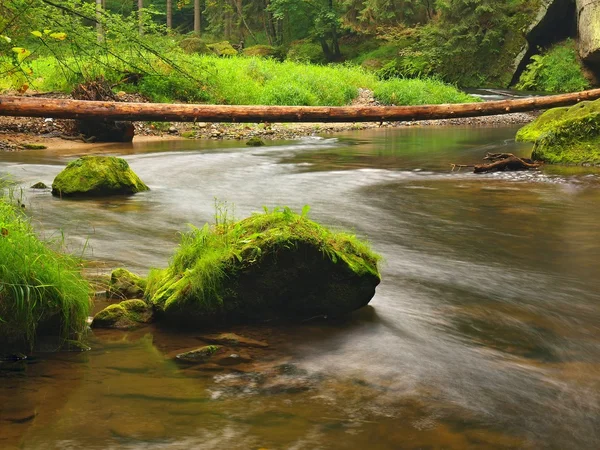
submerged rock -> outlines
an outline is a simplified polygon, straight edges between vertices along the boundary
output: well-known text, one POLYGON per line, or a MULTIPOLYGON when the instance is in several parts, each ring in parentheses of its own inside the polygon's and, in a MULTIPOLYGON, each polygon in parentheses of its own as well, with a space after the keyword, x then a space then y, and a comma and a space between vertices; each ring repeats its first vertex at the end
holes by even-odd
POLYGON ((106 294, 107 298, 136 299, 144 298, 143 297, 146 286, 146 280, 127 270, 119 267, 112 272, 106 294))
POLYGON ((101 156, 84 156, 69 163, 65 169, 57 175, 52 184, 52 195, 57 196, 87 196, 128 195, 149 190, 149 189, 130 168, 127 162, 121 158, 101 156))
POLYGON ((554 163, 571 164, 594 163, 600 163, 600 99, 592 102, 582 102, 571 107, 565 107, 552 109, 545 112, 533 122, 520 129, 516 136, 517 141, 530 141, 535 143, 531 159, 554 163))
POLYGON ((371 299, 380 280, 377 264, 378 258, 367 245, 350 234, 333 232, 286 208, 263 214, 258 214, 234 224, 225 224, 212 229, 206 226, 183 236, 178 253, 174 256, 170 267, 164 270, 154 270, 149 276, 147 294, 149 300, 156 310, 158 319, 163 318, 173 323, 195 327, 216 323, 263 321, 282 318, 300 320, 317 316, 340 316, 366 305, 371 299))
POLYGON ((104 328, 127 329, 133 328, 142 324, 149 323, 152 318, 152 312, 150 307, 143 300, 127 300, 116 304, 110 305, 95 315, 91 325, 94 328, 104 328))
POLYGON ((198 363, 202 363, 206 362, 210 359, 216 354, 223 351, 222 347, 218 345, 208 345, 197 349, 186 352, 176 355, 176 359, 182 362, 195 364, 198 363))
POLYGON ((206 342, 214 344, 225 345, 233 347, 247 347, 264 348, 268 347, 268 343, 248 338, 232 333, 224 333, 217 335, 209 335, 200 337, 200 339, 206 342))
POLYGON ((33 189, 48 189, 48 187, 45 183, 41 182, 37 182, 30 187, 33 189))

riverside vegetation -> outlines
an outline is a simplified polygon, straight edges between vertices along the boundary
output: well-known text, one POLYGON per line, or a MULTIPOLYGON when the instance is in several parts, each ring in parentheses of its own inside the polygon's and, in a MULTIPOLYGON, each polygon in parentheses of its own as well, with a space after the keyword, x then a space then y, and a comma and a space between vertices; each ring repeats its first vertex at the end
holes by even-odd
POLYGON ((76 258, 60 251, 60 241, 43 241, 36 235, 29 220, 21 210, 20 203, 16 204, 8 197, 1 197, 0 205, 0 357, 4 354, 31 350, 39 336, 59 336, 63 342, 69 339, 78 339, 86 328, 86 322, 90 309, 90 289, 80 272, 80 261, 76 258))
MULTIPOLYGON (((360 88, 374 91, 376 100, 383 104, 455 103, 474 100, 451 87, 509 86, 514 58, 526 44, 525 31, 539 12, 544 0, 409 1, 399 0, 394 2, 318 0, 310 3, 298 0, 239 0, 235 4, 200 1, 201 19, 191 31, 189 18, 193 17, 193 2, 178 2, 165 27, 165 0, 147 0, 140 3, 145 9, 134 11, 131 2, 108 0, 103 10, 95 11, 95 4, 74 0, 66 0, 59 5, 45 0, 9 0, 0 7, 0 70, 4 75, 0 81, 0 90, 70 92, 80 83, 101 77, 109 80, 115 90, 138 93, 154 101, 208 102, 226 104, 305 105, 347 105, 356 97, 360 88)), ((557 92, 583 88, 586 82, 572 42, 567 40, 565 45, 546 45, 537 49, 519 87, 557 92)))

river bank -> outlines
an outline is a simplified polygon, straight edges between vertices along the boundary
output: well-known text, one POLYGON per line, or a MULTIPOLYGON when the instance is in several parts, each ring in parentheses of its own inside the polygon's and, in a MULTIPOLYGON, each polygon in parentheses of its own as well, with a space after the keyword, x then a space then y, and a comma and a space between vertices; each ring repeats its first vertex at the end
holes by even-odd
MULTIPOLYGON (((423 127, 468 125, 475 126, 502 126, 510 124, 525 124, 530 122, 538 115, 535 113, 516 113, 512 114, 469 118, 402 122, 364 123, 285 123, 269 124, 191 123, 157 123, 139 122, 135 123, 136 134, 134 138, 135 143, 161 140, 184 139, 247 140, 253 137, 258 137, 264 140, 290 140, 302 137, 336 133, 351 130, 363 130, 377 128, 423 127)), ((73 121, 36 118, 0 117, 0 151, 17 151, 44 148, 55 150, 72 150, 111 145, 110 143, 96 143, 86 142, 71 131, 73 121)))

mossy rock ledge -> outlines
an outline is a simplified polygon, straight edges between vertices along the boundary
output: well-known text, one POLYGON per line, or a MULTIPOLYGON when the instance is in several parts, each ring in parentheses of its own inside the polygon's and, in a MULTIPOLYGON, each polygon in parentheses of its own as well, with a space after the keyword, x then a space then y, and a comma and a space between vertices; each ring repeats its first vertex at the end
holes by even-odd
POLYGON ((252 216, 235 223, 193 230, 183 235, 180 246, 167 269, 152 271, 148 278, 147 299, 154 307, 157 320, 164 320, 173 324, 197 328, 207 325, 278 320, 300 320, 323 316, 341 316, 369 304, 381 279, 377 266, 379 258, 367 245, 351 234, 332 231, 286 208, 252 216))
POLYGON ((103 328, 126 329, 134 328, 142 324, 149 323, 152 319, 152 310, 143 300, 127 300, 116 304, 110 305, 95 315, 91 325, 94 328, 103 328))
POLYGON ((149 190, 148 186, 144 184, 132 170, 124 159, 108 156, 84 156, 69 163, 64 170, 57 175, 52 184, 52 194, 59 197, 92 196, 128 195, 149 190))
POLYGON ((138 299, 143 298, 146 285, 146 280, 139 276, 123 268, 116 268, 111 274, 110 280, 106 292, 107 298, 126 299, 138 299))
POLYGON ((600 164, 600 100, 590 102, 586 101, 570 107, 555 108, 545 112, 534 121, 520 129, 516 136, 516 141, 527 141, 534 142, 534 146, 531 159, 557 164, 600 164))

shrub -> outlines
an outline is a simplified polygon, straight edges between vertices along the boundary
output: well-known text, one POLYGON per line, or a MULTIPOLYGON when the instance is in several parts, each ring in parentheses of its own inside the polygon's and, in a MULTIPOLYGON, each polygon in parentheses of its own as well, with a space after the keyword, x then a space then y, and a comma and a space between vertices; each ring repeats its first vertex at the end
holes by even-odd
POLYGON ((517 85, 518 89, 542 91, 556 93, 581 91, 590 87, 589 81, 584 77, 581 65, 578 59, 575 44, 570 38, 563 43, 555 45, 546 52, 532 57, 532 61, 523 72, 517 85))

